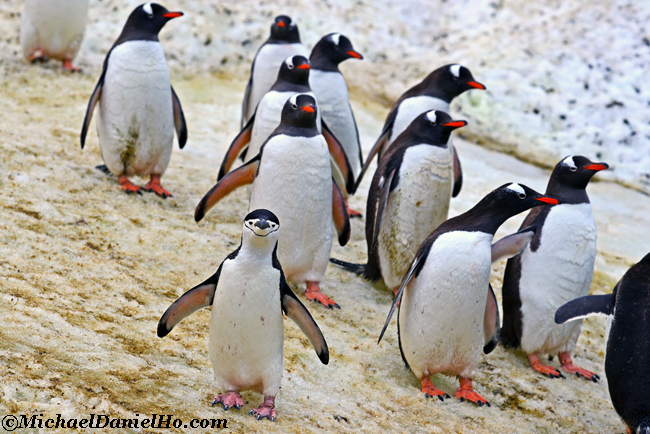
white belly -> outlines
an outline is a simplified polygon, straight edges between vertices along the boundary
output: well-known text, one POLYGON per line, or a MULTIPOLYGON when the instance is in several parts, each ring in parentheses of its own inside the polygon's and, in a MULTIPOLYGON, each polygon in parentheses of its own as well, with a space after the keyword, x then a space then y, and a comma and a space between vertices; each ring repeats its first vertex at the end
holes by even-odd
POLYGON ((261 269, 258 262, 248 263, 238 256, 235 260, 227 260, 223 265, 212 308, 210 323, 209 351, 211 361, 217 382, 222 391, 253 390, 268 396, 275 396, 279 388, 283 370, 283 321, 279 288, 280 272, 269 264, 261 269))
POLYGON ((434 97, 426 96, 418 96, 405 99, 400 105, 394 122, 392 132, 387 145, 390 145, 395 139, 400 134, 407 128, 414 119, 422 113, 431 110, 440 110, 449 113, 449 104, 446 102, 434 97))
POLYGON ((573 350, 580 332, 582 321, 572 321, 562 325, 555 324, 554 317, 555 311, 566 302, 588 294, 593 274, 596 249, 596 228, 590 204, 563 204, 552 208, 543 226, 540 246, 536 252, 531 251, 530 246, 525 249, 521 258, 522 267, 519 285, 523 328, 521 343, 522 349, 528 353, 541 352, 554 354, 560 352, 573 350))
POLYGON ((21 18, 20 42, 25 58, 40 49, 43 55, 61 60, 66 59, 72 60, 76 55, 82 43, 87 20, 88 0, 25 0, 21 18))
POLYGON ((407 148, 399 173, 400 178, 398 187, 389 195, 379 234, 378 253, 381 272, 384 281, 390 289, 398 288, 419 246, 430 233, 441 223, 447 219, 452 187, 452 163, 450 149, 426 145, 419 145, 407 148))
POLYGON ((100 146, 104 160, 111 172, 118 176, 122 174, 143 176, 153 174, 162 175, 168 165, 171 155, 173 139, 173 113, 170 81, 164 54, 160 43, 152 41, 131 41, 117 46, 110 55, 99 106, 99 113, 97 124, 100 146))
POLYGON ((398 317, 401 343, 404 355, 411 369, 418 378, 435 373, 445 373, 466 378, 472 378, 478 365, 483 344, 483 323, 489 283, 492 235, 480 232, 450 232, 439 237, 435 242, 418 277, 411 280, 404 293, 398 317))
POLYGON ((338 72, 332 72, 313 70, 310 73, 310 87, 315 94, 325 122, 342 145, 353 171, 355 179, 360 171, 361 165, 359 150, 359 140, 354 117, 349 102, 349 94, 346 82, 342 74, 338 72))
MULTIPOLYGON (((246 155, 246 161, 250 160, 258 154, 263 144, 279 125, 281 121, 281 114, 286 101, 292 96, 296 94, 295 92, 283 92, 269 91, 262 99, 259 104, 251 134, 251 138, 246 155)), ((320 111, 317 111, 317 124, 320 130, 320 111)), ((315 96, 312 92, 308 92, 304 95, 309 95, 315 98, 315 96)))
POLYGON ((332 206, 332 183, 329 152, 324 138, 320 135, 310 138, 292 138, 288 141, 286 136, 276 136, 268 142, 265 147, 258 174, 252 187, 250 203, 250 210, 265 208, 276 214, 280 222, 281 228, 278 250, 278 257, 288 280, 295 282, 321 281, 327 266, 333 237, 332 206))
POLYGON ((267 44, 262 47, 257 54, 255 60, 252 74, 253 84, 249 97, 248 110, 246 114, 246 119, 249 119, 253 114, 258 103, 262 98, 270 89, 277 79, 280 67, 283 61, 293 55, 301 55, 309 59, 309 52, 304 45, 299 43, 295 44, 267 44))

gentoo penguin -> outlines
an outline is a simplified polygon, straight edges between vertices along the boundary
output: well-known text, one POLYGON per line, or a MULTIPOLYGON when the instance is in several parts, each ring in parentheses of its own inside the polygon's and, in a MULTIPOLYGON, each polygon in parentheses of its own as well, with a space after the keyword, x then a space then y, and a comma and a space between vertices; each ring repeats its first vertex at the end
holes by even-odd
POLYGON ((335 259, 329 260, 374 282, 381 280, 396 294, 420 243, 441 223, 447 219, 453 183, 452 159, 447 144, 452 131, 466 125, 465 121, 452 119, 446 112, 431 110, 418 116, 397 139, 380 161, 369 190, 366 211, 366 237, 368 252, 367 265, 352 264, 335 259))
POLYGON ((24 56, 31 62, 52 58, 63 61, 63 68, 70 71, 80 71, 80 69, 73 66, 72 62, 80 49, 84 36, 87 18, 88 6, 88 0, 25 0, 21 18, 20 43, 24 56))
POLYGON ((559 324, 593 315, 603 314, 608 316, 608 333, 605 360, 605 368, 611 400, 616 411, 623 420, 629 434, 650 434, 650 366, 650 253, 638 263, 629 269, 615 287, 612 294, 585 296, 569 302, 558 309, 555 315, 555 322, 559 324))
POLYGON ((496 230, 510 217, 538 205, 559 203, 556 198, 542 195, 524 185, 508 183, 491 192, 470 210, 441 224, 422 242, 403 280, 380 336, 380 340, 388 325, 395 308, 399 303, 398 322, 399 347, 404 361, 421 381, 422 391, 428 397, 436 396, 441 400, 449 396, 434 386, 429 377, 437 372, 457 376, 461 383, 454 396, 482 405, 489 402, 472 389, 472 380, 479 362, 481 349, 487 354, 495 348, 498 341, 499 323, 497 302, 489 282, 491 261, 491 243, 496 230))
POLYGON ((130 15, 121 33, 104 60, 102 73, 88 104, 81 133, 81 146, 83 150, 90 122, 95 107, 99 102, 99 114, 96 122, 102 156, 107 167, 118 178, 121 188, 128 193, 140 193, 141 189, 154 192, 164 198, 171 197, 170 193, 161 186, 160 179, 167 167, 171 156, 174 131, 176 129, 180 148, 184 148, 187 138, 187 130, 181 104, 171 84, 163 50, 158 38, 158 33, 169 20, 182 16, 182 12, 170 12, 161 5, 154 3, 146 3, 137 7, 130 15), (143 187, 132 184, 128 178, 134 175, 150 177, 150 181, 143 187))
POLYGON ((581 320, 564 325, 556 325, 553 320, 554 313, 559 306, 575 298, 588 294, 592 278, 596 253, 596 227, 586 188, 594 174, 609 167, 604 163, 594 163, 583 156, 568 156, 556 165, 552 173, 545 193, 560 198, 563 204, 555 207, 540 207, 531 211, 524 221, 521 227, 537 227, 536 232, 529 245, 518 255, 508 261, 505 271, 503 285, 503 324, 501 341, 506 347, 522 349, 527 355, 533 369, 550 377, 562 377, 560 370, 541 364, 539 353, 558 355, 563 370, 596 381, 600 378, 593 373, 573 365, 570 354, 574 349, 581 330, 581 320))
MULTIPOLYGON (((313 48, 310 57, 312 69, 309 78, 309 84, 316 96, 324 120, 334 135, 342 144, 356 179, 360 171, 363 160, 357 125, 349 101, 349 93, 346 81, 338 66, 342 62, 350 58, 363 59, 362 55, 355 50, 347 37, 339 33, 332 33, 323 37, 313 48)), ((345 180, 340 179, 335 172, 335 178, 346 199, 346 205, 348 196, 345 186, 345 180)), ((347 207, 351 216, 361 216, 358 212, 347 207)))
POLYGON ((290 17, 282 15, 276 17, 271 27, 270 36, 258 50, 252 63, 250 76, 243 99, 241 124, 242 128, 254 113, 258 103, 269 90, 276 80, 280 66, 289 57, 295 55, 309 56, 309 51, 301 42, 298 27, 290 17))
POLYGON ((245 403, 239 394, 240 390, 252 390, 264 394, 264 400, 260 407, 250 411, 258 419, 265 418, 276 420, 275 399, 279 389, 283 371, 283 312, 294 321, 308 338, 322 363, 328 365, 329 353, 326 342, 318 326, 308 311, 288 286, 277 255, 278 237, 280 223, 274 213, 264 209, 258 209, 248 214, 244 221, 240 246, 223 261, 215 274, 183 295, 168 308, 159 321, 157 332, 159 337, 164 337, 183 319, 200 308, 212 306, 209 333, 209 354, 219 388, 224 392, 214 398, 213 405, 220 404, 227 410, 232 407, 238 409, 245 403))
MULTIPOLYGON (((378 152, 381 156, 402 131, 408 127, 412 120, 423 112, 434 109, 449 113, 450 104, 453 99, 469 89, 485 89, 484 85, 476 81, 468 69, 458 64, 453 64, 440 67, 432 72, 418 84, 406 91, 393 106, 388 115, 380 136, 368 155, 357 181, 358 186, 373 158, 378 152)), ((449 145, 454 159, 454 175, 455 181, 453 193, 453 197, 457 196, 462 186, 462 171, 459 159, 454 147, 449 145)))
MULTIPOLYGON (((346 245, 350 235, 350 224, 342 195, 332 177, 327 140, 316 128, 316 101, 312 96, 299 94, 291 97, 284 106, 281 123, 262 147, 259 154, 246 164, 224 176, 202 199, 195 210, 195 221, 200 221, 209 209, 230 192, 240 186, 253 183, 250 198, 250 209, 264 208, 272 211, 282 220, 284 229, 283 236, 279 243, 278 256, 288 280, 296 283, 307 282, 306 297, 331 308, 339 306, 320 291, 319 283, 322 279, 327 265, 332 243, 334 224, 340 245, 346 245)), ((340 148, 333 155, 345 159, 344 151, 340 148)))
MULTIPOLYGON (((315 97, 309 85, 310 63, 306 57, 299 55, 286 58, 277 72, 277 79, 271 88, 260 100, 255 111, 244 127, 232 142, 225 156, 218 177, 218 181, 229 171, 239 155, 247 162, 258 154, 262 145, 274 131, 280 123, 282 110, 286 102, 291 96, 301 93, 315 97)), ((317 119, 317 124, 320 128, 320 113, 317 119)))

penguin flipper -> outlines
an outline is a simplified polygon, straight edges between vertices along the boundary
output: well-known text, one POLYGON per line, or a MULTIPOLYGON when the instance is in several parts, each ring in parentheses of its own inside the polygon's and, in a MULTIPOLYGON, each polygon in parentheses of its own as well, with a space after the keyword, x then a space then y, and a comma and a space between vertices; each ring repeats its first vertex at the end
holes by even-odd
POLYGON ((95 107, 101 98, 105 74, 105 66, 103 71, 90 98, 85 115, 83 123, 80 137, 81 149, 83 149, 85 144, 86 137, 95 107))
POLYGON ((337 232, 339 244, 344 247, 349 241, 351 230, 348 211, 342 193, 333 178, 332 181, 332 211, 334 224, 337 232))
MULTIPOLYGON (((242 129, 247 122, 246 115, 248 111, 249 101, 252 88, 252 84, 253 76, 251 69, 251 74, 248 81, 245 91, 242 106, 240 125, 242 129)), ((254 61, 252 67, 254 69, 254 61)))
POLYGON ((385 323, 378 339, 378 345, 381 340, 384 334, 393 315, 396 308, 400 302, 405 288, 418 270, 422 261, 420 257, 416 256, 411 265, 405 276, 399 289, 394 299, 390 310, 385 323))
POLYGON ((500 319, 497 299, 491 286, 489 283, 485 314, 484 315, 484 342, 483 353, 488 354, 494 350, 499 342, 500 326, 500 319))
POLYGON ((537 228, 536 224, 525 228, 515 233, 501 239, 496 243, 492 245, 492 263, 493 263, 503 258, 510 258, 522 252, 536 234, 537 228))
POLYGON ((287 283, 283 273, 281 276, 282 308, 283 312, 296 323, 308 339, 313 347, 322 363, 327 365, 329 361, 329 352, 327 344, 323 335, 320 329, 308 310, 297 297, 293 292, 287 283))
POLYGON ((377 208, 374 224, 373 235, 370 251, 375 251, 377 244, 382 221, 384 212, 387 204, 388 197, 390 192, 392 181, 396 172, 396 169, 393 169, 388 176, 384 181, 379 187, 381 190, 381 194, 377 208))
POLYGON ((373 146, 368 155, 363 165, 355 184, 355 190, 357 189, 361 182, 373 159, 377 154, 384 146, 388 142, 392 129, 392 123, 390 128, 384 130, 378 139, 373 146))
POLYGON ((341 144, 331 131, 324 121, 322 121, 322 134, 327 143, 331 157, 341 174, 346 183, 345 187, 349 195, 353 195, 356 190, 354 176, 353 172, 346 154, 341 144))
POLYGON ((254 123, 255 115, 254 113, 246 124, 234 139, 224 157, 224 159, 221 165, 217 180, 220 180, 227 174, 239 155, 241 154, 243 150, 247 148, 252 136, 252 130, 254 123))
POLYGON ((173 109, 174 123, 178 139, 180 149, 183 149, 187 141, 188 132, 184 115, 180 101, 172 86, 171 86, 173 109))
POLYGON ((221 265, 214 275, 204 282, 186 292, 173 303, 165 312, 158 323, 157 332, 158 337, 165 337, 173 328, 179 322, 199 309, 212 305, 215 291, 218 281, 222 266, 221 265))
POLYGON ((456 197, 459 194, 462 187, 463 178, 462 173, 462 169, 457 150, 452 144, 451 149, 453 157, 453 170, 454 182, 452 194, 452 197, 456 197))
POLYGON ((227 175, 209 190, 199 203, 195 211, 195 222, 200 221, 211 208, 218 202, 234 190, 244 185, 251 184, 254 180, 257 174, 261 159, 259 153, 255 158, 227 175))
POLYGON ((616 293, 614 292, 612 294, 596 295, 590 295, 581 297, 573 300, 559 307, 555 314, 555 323, 560 324, 570 321, 580 319, 595 315, 612 315, 614 310, 616 293))

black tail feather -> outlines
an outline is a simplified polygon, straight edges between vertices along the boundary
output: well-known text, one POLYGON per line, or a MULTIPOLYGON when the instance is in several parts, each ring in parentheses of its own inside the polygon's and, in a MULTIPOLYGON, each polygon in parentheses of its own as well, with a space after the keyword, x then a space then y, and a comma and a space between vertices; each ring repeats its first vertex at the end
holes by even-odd
POLYGON ((347 262, 334 258, 329 258, 330 262, 346 270, 354 273, 358 275, 367 279, 367 264, 360 264, 347 262))
POLYGON ((113 174, 111 172, 106 165, 99 165, 95 167, 98 170, 108 175, 109 175, 113 174))

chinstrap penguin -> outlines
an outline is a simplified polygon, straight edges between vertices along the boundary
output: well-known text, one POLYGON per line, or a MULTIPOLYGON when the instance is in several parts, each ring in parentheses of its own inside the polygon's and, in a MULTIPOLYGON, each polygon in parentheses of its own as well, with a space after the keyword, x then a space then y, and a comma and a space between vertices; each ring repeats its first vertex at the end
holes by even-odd
POLYGON ((322 363, 328 365, 329 353, 326 342, 316 322, 288 285, 277 255, 280 221, 271 211, 259 209, 248 214, 244 220, 240 246, 223 261, 215 274, 202 283, 188 291, 169 307, 158 322, 157 335, 163 338, 183 319, 200 308, 212 306, 209 334, 209 354, 219 388, 224 392, 214 398, 213 405, 220 404, 227 410, 231 408, 239 409, 244 403, 239 391, 252 390, 264 394, 264 400, 260 407, 250 411, 258 419, 265 418, 276 420, 275 399, 279 389, 283 371, 283 345, 284 337, 283 312, 294 321, 308 338, 322 363))
POLYGON ((556 198, 542 195, 524 185, 509 183, 494 190, 467 212, 444 222, 423 241, 404 278, 379 338, 383 336, 398 303, 398 338, 402 358, 421 382, 423 392, 428 397, 438 397, 441 401, 449 395, 434 386, 429 376, 440 372, 458 377, 461 383, 455 394, 457 398, 481 405, 488 404, 487 400, 473 390, 472 381, 479 363, 481 350, 487 354, 497 346, 499 331, 499 318, 497 302, 489 281, 491 265, 493 235, 508 218, 535 206, 559 203, 556 198))
POLYGON ((89 101, 81 132, 81 146, 83 150, 86 137, 95 106, 99 104, 98 118, 96 122, 102 156, 108 170, 118 177, 121 188, 128 193, 141 194, 141 190, 152 191, 165 199, 172 194, 162 187, 160 180, 170 161, 175 127, 178 137, 179 147, 183 148, 187 140, 187 129, 180 101, 171 85, 164 53, 157 34, 169 20, 182 16, 182 12, 170 12, 161 5, 154 3, 145 3, 135 8, 128 18, 122 32, 106 56, 100 78, 89 101), (134 175, 150 177, 150 181, 143 187, 132 184, 128 178, 134 175))
POLYGON ((555 322, 561 324, 592 315, 608 315, 608 335, 606 339, 605 371, 607 378, 610 395, 614 408, 625 424, 629 434, 650 434, 650 366, 650 253, 629 269, 615 287, 611 294, 601 295, 589 295, 571 301, 561 306, 555 314, 555 322))
POLYGON ((502 296, 504 316, 501 341, 506 347, 522 349, 527 355, 533 369, 552 378, 563 377, 562 373, 553 367, 542 364, 539 358, 540 354, 558 355, 563 370, 594 381, 600 379, 597 375, 573 364, 571 357, 581 330, 581 320, 562 325, 554 324, 553 315, 558 307, 575 298, 588 294, 593 274, 596 251, 596 227, 586 188, 590 180, 597 172, 609 168, 606 163, 595 163, 582 156, 567 156, 554 167, 545 193, 560 198, 563 204, 552 207, 540 207, 531 211, 522 224, 522 228, 535 226, 535 235, 521 253, 508 261, 504 275, 502 296))
MULTIPOLYGON (((345 155, 342 148, 332 151, 332 144, 318 130, 316 125, 317 113, 315 98, 300 94, 291 97, 284 106, 281 123, 261 148, 260 153, 247 163, 225 176, 202 198, 195 211, 195 221, 200 221, 215 204, 236 188, 251 183, 250 209, 265 208, 275 213, 283 221, 284 233, 279 243, 278 256, 289 281, 298 283, 307 282, 306 297, 331 308, 338 306, 335 302, 321 292, 319 286, 327 266, 335 226, 340 245, 345 245, 350 238, 350 223, 341 192, 331 176, 330 154, 345 161, 345 155)), ((350 175, 349 181, 354 182, 350 175)))

